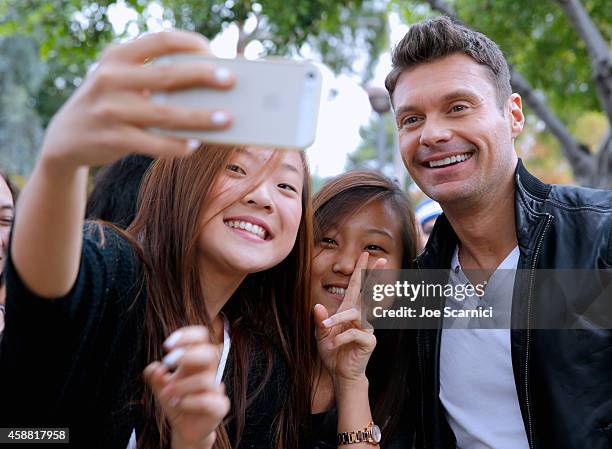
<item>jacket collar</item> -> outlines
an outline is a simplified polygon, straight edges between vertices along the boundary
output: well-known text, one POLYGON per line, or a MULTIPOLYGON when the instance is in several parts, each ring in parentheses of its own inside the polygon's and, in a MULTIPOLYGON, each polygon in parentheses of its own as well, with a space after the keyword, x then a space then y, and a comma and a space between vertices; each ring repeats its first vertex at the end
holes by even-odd
MULTIPOLYGON (((552 186, 544 183, 527 171, 519 158, 515 171, 515 215, 517 234, 517 240, 522 254, 532 251, 536 243, 536 235, 534 231, 542 221, 547 214, 543 211, 552 186)), ((423 251, 415 260, 417 267, 425 269, 445 269, 450 267, 452 256, 458 242, 458 238, 444 213, 437 219, 429 239, 423 251)))

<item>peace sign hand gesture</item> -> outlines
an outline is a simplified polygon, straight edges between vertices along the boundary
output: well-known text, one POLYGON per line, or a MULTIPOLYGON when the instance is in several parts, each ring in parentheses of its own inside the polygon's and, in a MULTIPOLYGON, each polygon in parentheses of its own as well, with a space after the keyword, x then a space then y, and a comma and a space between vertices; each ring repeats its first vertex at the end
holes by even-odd
MULTIPOLYGON (((324 366, 332 376, 335 384, 359 381, 365 378, 365 369, 376 344, 376 338, 373 333, 373 329, 364 327, 361 317, 361 300, 362 270, 367 268, 369 253, 365 252, 360 255, 353 272, 343 301, 336 313, 329 318, 325 307, 317 303, 314 308, 314 314, 316 326, 316 336, 318 351, 324 366)), ((387 260, 382 258, 376 261, 371 269, 378 269, 383 268, 387 260)))

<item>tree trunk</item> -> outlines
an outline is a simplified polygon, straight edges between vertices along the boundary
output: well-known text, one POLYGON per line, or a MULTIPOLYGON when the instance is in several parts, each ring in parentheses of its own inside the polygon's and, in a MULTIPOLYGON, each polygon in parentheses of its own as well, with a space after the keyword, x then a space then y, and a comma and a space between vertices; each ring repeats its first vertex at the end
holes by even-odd
POLYGON ((592 63, 592 72, 601 105, 607 115, 609 123, 612 123, 612 55, 606 42, 595 25, 579 0, 557 0, 574 26, 576 30, 584 42, 592 63))
MULTIPOLYGON (((607 116, 609 127, 612 126, 612 54, 606 42, 579 0, 557 0, 574 26, 576 30, 584 42, 591 60, 592 74, 600 104, 607 116)), ((612 140, 610 130, 598 150, 596 160, 596 166, 593 173, 592 185, 602 188, 612 189, 612 140)))
POLYGON ((511 67, 511 83, 514 90, 521 95, 522 98, 545 124, 547 128, 559 142, 563 154, 572 167, 575 179, 582 185, 589 186, 593 185, 594 158, 586 148, 585 152, 585 146, 578 143, 574 137, 558 117, 548 106, 542 96, 537 93, 523 76, 511 67))

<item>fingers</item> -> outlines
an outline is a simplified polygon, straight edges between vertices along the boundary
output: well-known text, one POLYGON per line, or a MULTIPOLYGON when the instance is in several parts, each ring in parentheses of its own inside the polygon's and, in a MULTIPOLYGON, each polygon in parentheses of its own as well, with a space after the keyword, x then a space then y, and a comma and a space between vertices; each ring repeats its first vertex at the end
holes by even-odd
POLYGON ((188 347, 178 347, 165 356, 162 362, 168 369, 176 369, 174 377, 185 377, 195 373, 202 374, 206 372, 211 373, 215 376, 218 361, 217 352, 214 346, 210 344, 204 344, 188 347))
POLYGON ((206 415, 214 420, 220 421, 226 416, 230 409, 230 402, 228 398, 224 393, 217 391, 198 394, 186 395, 177 402, 173 409, 178 413, 189 413, 206 415))
POLYGON ((198 415, 208 423, 218 423, 229 411, 230 407, 230 403, 229 399, 225 393, 225 388, 223 384, 217 385, 197 382, 195 379, 188 379, 194 389, 182 387, 183 394, 178 394, 171 380, 166 387, 161 390, 154 390, 155 396, 165 414, 171 422, 175 420, 179 417, 187 414, 198 415), (204 390, 200 388, 206 386, 204 390))
POLYGON ((314 307, 313 313, 316 326, 315 333, 317 339, 322 339, 329 335, 330 331, 327 326, 322 323, 329 317, 327 310, 324 306, 320 304, 316 304, 314 307))
POLYGON ((179 397, 179 398, 192 393, 201 393, 216 390, 218 387, 215 381, 216 376, 214 372, 198 372, 185 378, 175 377, 170 378, 169 381, 164 384, 160 392, 160 396, 166 398, 179 397))
POLYGON ((164 343, 164 347, 168 353, 161 362, 169 369, 176 369, 173 377, 183 378, 196 373, 200 375, 215 376, 218 360, 218 354, 216 348, 210 343, 208 330, 203 326, 190 326, 181 328, 169 336, 164 343))
POLYGON ((207 327, 199 325, 195 325, 193 326, 185 326, 173 332, 163 343, 163 347, 168 351, 178 347, 196 344, 206 343, 210 343, 209 333, 207 327))
POLYGON ((210 109, 179 107, 151 102, 141 95, 127 92, 119 92, 108 96, 92 108, 92 112, 100 120, 112 123, 130 124, 140 128, 151 127, 162 127, 166 129, 193 130, 215 130, 227 128, 231 123, 231 114, 227 111, 220 109, 210 109))
POLYGON ((337 335, 332 342, 332 348, 336 348, 351 343, 357 344, 364 352, 372 353, 376 345, 376 338, 373 333, 354 328, 351 328, 337 335))
POLYGON ((143 372, 145 380, 151 388, 156 396, 158 396, 169 381, 170 377, 167 367, 162 364, 158 362, 153 362, 147 366, 143 372))
POLYGON ((118 92, 107 97, 92 107, 91 112, 95 115, 97 120, 112 123, 130 124, 140 127, 161 127, 171 129, 213 130, 227 128, 231 123, 231 114, 225 110, 217 109, 212 110, 195 108, 178 107, 150 102, 141 95, 128 92, 118 92))
POLYGON ((373 266, 369 269, 383 269, 385 266, 387 262, 387 259, 383 258, 378 258, 380 259, 377 259, 373 266))
POLYGON ((326 328, 330 328, 336 325, 343 324, 349 324, 357 328, 361 328, 361 312, 355 308, 351 308, 337 313, 326 319, 322 321, 322 325, 326 328))
POLYGON ((363 252, 359 257, 356 264, 350 279, 344 299, 338 310, 339 311, 347 310, 352 307, 358 307, 361 287, 361 278, 362 270, 367 268, 369 253, 363 252))
POLYGON ((209 49, 208 40, 202 36, 196 33, 185 31, 174 31, 149 34, 128 43, 114 46, 106 50, 101 60, 113 60, 139 63, 143 63, 148 59, 158 57, 166 54, 183 52, 186 53, 196 53, 209 54, 209 49))
POLYGON ((190 155, 195 148, 191 147, 188 141, 184 139, 175 137, 155 134, 135 127, 127 126, 117 126, 115 130, 117 137, 106 134, 99 137, 102 141, 99 145, 105 147, 110 151, 117 148, 121 148, 124 153, 136 153, 148 155, 155 157, 178 157, 190 155))
POLYGON ((232 87, 235 80, 232 74, 228 69, 214 64, 199 62, 189 62, 185 61, 177 64, 161 64, 141 66, 123 64, 100 64, 97 70, 92 73, 90 82, 96 84, 96 89, 114 90, 118 89, 127 90, 132 89, 156 91, 169 91, 197 87, 207 87, 221 89, 227 89, 232 87))

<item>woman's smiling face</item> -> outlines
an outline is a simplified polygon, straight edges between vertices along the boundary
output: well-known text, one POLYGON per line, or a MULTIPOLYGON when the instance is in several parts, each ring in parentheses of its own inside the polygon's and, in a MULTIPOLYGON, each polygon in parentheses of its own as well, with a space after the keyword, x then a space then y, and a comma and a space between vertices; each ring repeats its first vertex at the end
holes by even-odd
MULTIPOLYGON (((204 213, 204 226, 199 237, 198 247, 200 260, 205 267, 243 275, 266 270, 276 265, 286 258, 294 246, 302 216, 302 194, 304 179, 303 161, 298 151, 281 151, 278 163, 259 183, 250 188, 247 193, 211 218, 204 213)), ((242 186, 250 179, 256 178, 266 167, 274 154, 274 150, 247 148, 236 151, 230 159, 228 165, 213 187, 213 200, 209 206, 209 210, 218 210, 219 192, 228 192, 242 186)))
POLYGON ((343 299, 345 291, 357 261, 362 252, 368 252, 371 256, 368 263, 370 267, 380 258, 385 258, 387 262, 385 268, 400 269, 402 260, 402 246, 401 223, 396 212, 388 201, 377 200, 371 202, 333 227, 324 232, 320 241, 315 242, 315 254, 312 267, 312 304, 323 304, 331 316, 336 312, 343 299))

